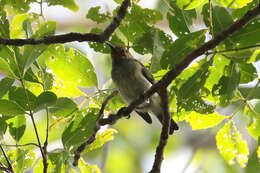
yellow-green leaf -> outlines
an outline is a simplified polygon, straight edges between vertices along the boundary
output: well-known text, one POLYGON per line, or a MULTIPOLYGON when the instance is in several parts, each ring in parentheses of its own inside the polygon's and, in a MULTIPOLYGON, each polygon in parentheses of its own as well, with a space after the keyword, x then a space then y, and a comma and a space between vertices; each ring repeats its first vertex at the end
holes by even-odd
POLYGON ((193 112, 190 113, 186 119, 186 121, 188 121, 192 127, 193 130, 203 129, 213 127, 219 124, 223 119, 228 118, 225 116, 221 115, 216 112, 215 112, 211 114, 201 114, 193 111, 193 112))
POLYGON ((236 162, 242 167, 245 167, 247 162, 248 162, 248 156, 249 152, 248 149, 247 144, 242 138, 242 136, 235 126, 232 121, 227 122, 224 127, 218 132, 216 137, 217 147, 219 150, 221 155, 222 155, 226 162, 228 162, 230 164, 234 164, 236 160, 236 162))

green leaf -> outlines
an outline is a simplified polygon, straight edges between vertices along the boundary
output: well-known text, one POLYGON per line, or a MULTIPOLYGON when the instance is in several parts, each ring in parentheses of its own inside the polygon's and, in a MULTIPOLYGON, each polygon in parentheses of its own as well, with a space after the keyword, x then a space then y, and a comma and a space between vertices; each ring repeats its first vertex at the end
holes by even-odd
POLYGON ((9 131, 13 139, 17 142, 19 142, 19 141, 24 134, 26 127, 26 120, 25 115, 18 115, 20 116, 15 116, 15 117, 8 120, 7 119, 9 130, 9 131))
POLYGON ((240 73, 238 67, 239 66, 235 63, 231 62, 228 66, 225 67, 225 73, 220 79, 218 84, 213 86, 212 92, 213 96, 220 96, 220 105, 222 106, 226 106, 230 103, 231 99, 235 96, 235 93, 240 81, 240 73))
POLYGON ((216 112, 215 112, 211 114, 201 114, 193 111, 187 116, 186 121, 189 122, 192 127, 192 130, 195 130, 208 128, 216 126, 223 120, 227 118, 226 116, 221 115, 216 112))
POLYGON ((260 148, 258 145, 258 150, 253 152, 254 153, 251 153, 246 167, 245 169, 245 173, 252 173, 256 171, 256 170, 260 170, 259 155, 260 157, 259 153, 260 155, 260 148))
POLYGON ((83 87, 97 86, 97 77, 93 67, 91 63, 83 54, 78 51, 74 49, 69 49, 67 52, 62 45, 52 45, 45 51, 43 56, 46 58, 46 65, 50 68, 51 68, 54 74, 58 76, 58 78, 64 81, 68 82, 72 82, 78 86, 83 87))
POLYGON ((8 0, 4 1, 9 5, 10 8, 9 10, 12 11, 13 10, 15 13, 24 13, 28 12, 29 8, 30 10, 30 5, 31 3, 37 1, 35 0, 18 0, 20 1, 14 0, 9 0, 7 1, 8 0), (13 9, 11 10, 10 9, 13 9))
POLYGON ((29 19, 25 19, 27 20, 24 20, 22 26, 23 24, 23 30, 24 30, 26 34, 26 38, 30 38, 33 34, 31 23, 29 19))
MULTIPOLYGON (((213 32, 214 36, 218 35, 219 34, 224 30, 230 26, 233 22, 232 18, 228 11, 225 8, 217 6, 213 6, 212 12, 212 16, 213 32)), ((209 17, 208 4, 205 4, 202 11, 203 19, 207 27, 210 27, 209 17)), ((232 47, 234 43, 232 41, 229 36, 223 43, 226 45, 227 49, 228 48, 232 47)))
POLYGON ((241 74, 240 79, 240 84, 248 83, 252 81, 258 77, 256 68, 255 67, 253 64, 238 64, 238 66, 240 70, 241 74))
POLYGON ((218 132, 216 137, 217 147, 219 149, 220 153, 224 158, 226 162, 230 164, 234 164, 234 158, 238 164, 242 167, 245 167, 248 160, 248 155, 249 153, 248 149, 247 144, 242 138, 241 134, 240 133, 235 126, 232 121, 228 121, 223 128, 218 132))
POLYGON ((0 114, 4 115, 5 116, 12 116, 24 114, 25 112, 19 105, 14 102, 8 100, 0 99, 0 114))
POLYGON ((260 116, 260 99, 254 99, 247 101, 247 103, 250 109, 254 115, 256 117, 260 116))
POLYGON ((260 118, 259 117, 255 117, 257 118, 254 118, 254 122, 248 127, 249 134, 250 133, 257 141, 258 137, 260 137, 260 118))
POLYGON ((34 112, 36 112, 49 106, 54 105, 55 105, 56 101, 57 101, 57 97, 56 94, 52 93, 54 92, 47 91, 42 93, 36 98, 35 103, 35 108, 34 112))
POLYGON ((77 105, 74 101, 68 98, 64 98, 66 97, 62 98, 58 98, 56 102, 56 104, 55 104, 49 108, 50 113, 55 116, 60 117, 66 117, 75 111, 77 111, 78 110, 77 105))
POLYGON ((186 35, 179 38, 171 45, 170 49, 165 51, 162 57, 161 62, 161 67, 165 69, 170 68, 174 68, 175 65, 183 60, 184 57, 186 56, 198 47, 204 43, 205 37, 207 30, 199 30, 201 31, 194 32, 186 35))
MULTIPOLYGON (((24 72, 28 70, 30 67, 41 54, 47 49, 49 45, 43 44, 39 44, 41 45, 26 45, 24 49, 23 58, 24 66, 23 64, 22 69, 24 69, 24 72)), ((55 34, 56 28, 56 23, 54 22, 47 22, 42 25, 41 26, 33 36, 33 38, 40 38, 45 36, 49 36, 55 34)))
POLYGON ((176 4, 180 7, 179 8, 187 10, 195 8, 206 2, 208 0, 177 0, 176 4))
POLYGON ((83 153, 85 153, 101 147, 105 144, 104 143, 108 142, 114 139, 114 136, 113 136, 117 131, 114 129, 108 128, 110 129, 106 129, 106 131, 105 131, 100 134, 98 133, 96 138, 94 142, 93 143, 89 145, 85 148, 83 153))
POLYGON ((10 36, 9 26, 9 22, 7 18, 5 9, 3 8, 1 8, 0 11, 0 36, 5 38, 9 38, 10 36))
POLYGON ((91 165, 87 163, 82 159, 79 160, 79 164, 78 166, 81 172, 92 173, 101 173, 100 169, 96 166, 98 165, 91 165))
POLYGON ((96 122, 99 110, 94 108, 90 108, 92 109, 88 109, 78 112, 76 112, 73 120, 69 122, 64 131, 62 135, 62 140, 64 147, 71 151, 72 151, 82 144, 83 142, 87 141, 90 136, 92 135, 94 128, 95 122, 96 122))
POLYGON ((258 0, 253 0, 253 1, 251 0, 251 3, 250 3, 242 8, 234 9, 232 9, 232 18, 235 20, 242 18, 246 13, 246 12, 255 7, 258 5, 258 0))
POLYGON ((36 75, 35 73, 34 75, 34 71, 33 73, 32 68, 29 68, 24 75, 24 80, 25 80, 30 82, 39 83, 41 82, 39 81, 37 76, 36 75))
POLYGON ((35 106, 36 96, 28 90, 26 88, 26 94, 24 88, 20 87, 16 87, 14 86, 10 88, 8 95, 9 100, 11 100, 15 102, 25 110, 31 110, 35 108, 35 106), (29 105, 28 103, 29 100, 29 105))
POLYGON ((9 77, 14 77, 15 76, 9 65, 5 60, 0 57, 0 72, 6 72, 9 77))
POLYGON ((10 157, 9 155, 10 160, 14 161, 13 162, 12 165, 16 173, 23 173, 30 169, 33 165, 36 159, 35 154, 32 150, 26 150, 19 148, 15 149, 17 150, 12 151, 10 157))
POLYGON ((150 27, 152 28, 149 28, 147 32, 146 32, 141 36, 137 38, 136 38, 134 43, 133 48, 137 53, 144 54, 149 53, 153 54, 152 61, 155 56, 160 56, 156 58, 159 58, 159 60, 162 53, 165 50, 163 49, 168 49, 172 43, 172 41, 169 35, 166 34, 162 31, 156 28, 150 27), (154 49, 158 49, 158 50, 157 50, 154 49), (158 51, 159 50, 159 54, 158 51))
POLYGON ((46 1, 48 5, 49 6, 60 5, 71 10, 75 12, 78 11, 79 7, 77 5, 74 1, 75 0, 46 0, 46 1))
MULTIPOLYGON (((48 155, 48 160, 52 161, 50 162, 52 163, 48 166, 48 170, 52 172, 58 173, 62 173, 68 171, 67 169, 66 171, 66 167, 67 167, 69 163, 67 163, 69 157, 68 153, 64 151, 59 151, 61 152, 53 152, 48 155)), ((39 169, 40 172, 43 169, 39 169)))
POLYGON ((259 19, 254 19, 248 24, 237 32, 233 34, 230 38, 233 42, 237 43, 237 48, 242 47, 254 45, 259 43, 260 37, 260 24, 259 19))
POLYGON ((4 118, 0 118, 0 140, 4 139, 3 138, 3 134, 4 135, 7 129, 7 124, 4 118))
POLYGON ((175 35, 179 37, 190 33, 190 29, 189 28, 192 24, 192 19, 196 18, 197 16, 195 9, 191 10, 183 10, 178 7, 174 2, 175 1, 170 1, 171 8, 175 9, 174 10, 174 12, 170 11, 167 13, 167 17, 169 24, 169 26, 171 30, 175 35))
POLYGON ((89 9, 88 14, 87 13, 86 18, 88 18, 92 20, 98 22, 96 23, 101 23, 105 22, 109 19, 109 15, 108 11, 106 14, 100 13, 100 11, 99 11, 101 7, 99 6, 95 7, 93 7, 89 9))
POLYGON ((204 62, 202 66, 201 64, 201 68, 184 83, 179 90, 178 95, 179 98, 185 99, 189 97, 195 93, 197 93, 204 85, 209 74, 209 67, 212 63, 212 61, 207 61, 209 62, 202 61, 204 62))
POLYGON ((9 89, 13 84, 15 80, 7 77, 3 78, 0 82, 0 98, 1 98, 6 94, 9 89))
POLYGON ((228 8, 241 8, 245 6, 253 0, 215 0, 224 6, 228 8))

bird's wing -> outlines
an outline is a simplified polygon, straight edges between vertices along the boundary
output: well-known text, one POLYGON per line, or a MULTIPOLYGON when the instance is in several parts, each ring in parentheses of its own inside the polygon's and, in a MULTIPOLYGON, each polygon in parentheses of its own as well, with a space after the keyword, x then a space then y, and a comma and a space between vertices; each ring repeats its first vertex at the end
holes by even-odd
POLYGON ((147 80, 152 84, 154 84, 156 82, 153 76, 146 68, 142 63, 135 59, 135 61, 139 63, 142 67, 142 73, 147 80))

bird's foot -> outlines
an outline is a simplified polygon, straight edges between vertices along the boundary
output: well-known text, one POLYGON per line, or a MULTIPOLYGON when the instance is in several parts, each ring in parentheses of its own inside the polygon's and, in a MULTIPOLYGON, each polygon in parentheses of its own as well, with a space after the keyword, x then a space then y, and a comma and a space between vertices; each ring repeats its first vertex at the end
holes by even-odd
POLYGON ((126 117, 128 120, 130 117, 130 113, 129 115, 126 111, 127 108, 126 107, 122 107, 118 112, 119 115, 123 117, 126 117))

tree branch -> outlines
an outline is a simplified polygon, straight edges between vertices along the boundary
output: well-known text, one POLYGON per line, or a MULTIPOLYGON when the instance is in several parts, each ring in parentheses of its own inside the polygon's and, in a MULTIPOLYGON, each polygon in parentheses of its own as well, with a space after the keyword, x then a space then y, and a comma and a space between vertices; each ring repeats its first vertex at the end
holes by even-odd
POLYGON ((249 11, 239 20, 238 20, 233 24, 225 30, 223 31, 213 39, 205 43, 186 56, 183 60, 168 72, 164 75, 162 79, 150 87, 144 94, 140 95, 138 99, 135 100, 125 108, 120 110, 116 114, 100 121, 102 125, 109 124, 113 124, 119 119, 124 116, 128 116, 136 107, 142 103, 156 92, 163 88, 167 87, 190 63, 198 57, 202 55, 208 51, 214 48, 218 45, 223 41, 240 29, 244 26, 251 20, 260 14, 260 5, 249 11))
POLYGON ((96 135, 99 129, 100 129, 100 125, 99 121, 100 121, 102 116, 104 112, 104 110, 110 99, 111 99, 118 94, 118 91, 116 90, 112 92, 105 100, 102 104, 101 109, 100 109, 98 117, 95 123, 94 130, 90 138, 85 142, 78 147, 74 154, 74 159, 73 166, 77 166, 78 165, 78 161, 80 157, 81 152, 87 147, 85 146, 87 146, 94 142, 96 138, 96 135))
POLYGON ((1 38, 0 36, 0 44, 5 45, 21 46, 26 45, 48 44, 63 43, 65 43, 75 41, 81 42, 85 41, 102 42, 106 41, 111 35, 119 25, 122 20, 124 17, 127 11, 127 9, 130 5, 130 0, 124 0, 121 5, 116 15, 113 20, 103 32, 99 34, 91 33, 83 33, 85 34, 79 33, 70 33, 45 37, 38 39, 31 38, 29 39, 13 39, 1 38))
POLYGON ((162 102, 164 112, 162 129, 159 143, 156 149, 155 158, 152 169, 149 173, 160 173, 161 167, 162 162, 164 158, 163 157, 164 150, 167 144, 168 139, 169 135, 170 120, 171 118, 169 110, 169 102, 168 97, 167 88, 164 88, 159 91, 162 102))

